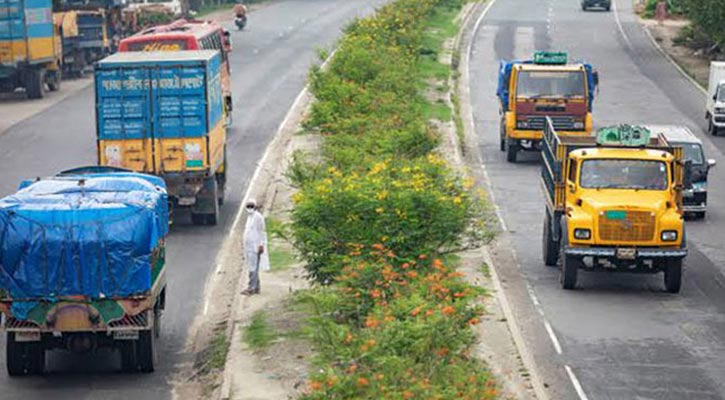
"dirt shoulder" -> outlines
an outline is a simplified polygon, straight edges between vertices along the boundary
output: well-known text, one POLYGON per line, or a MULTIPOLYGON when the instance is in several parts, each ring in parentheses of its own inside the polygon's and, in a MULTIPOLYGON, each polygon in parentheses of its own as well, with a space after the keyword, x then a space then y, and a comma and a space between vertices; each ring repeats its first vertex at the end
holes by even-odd
POLYGON ((667 54, 689 75, 701 86, 706 88, 708 84, 710 63, 710 58, 701 50, 696 50, 680 44, 682 32, 690 26, 691 22, 685 19, 669 19, 664 21, 661 25, 655 20, 644 19, 640 18, 640 23, 648 30, 652 37, 662 50, 667 54))

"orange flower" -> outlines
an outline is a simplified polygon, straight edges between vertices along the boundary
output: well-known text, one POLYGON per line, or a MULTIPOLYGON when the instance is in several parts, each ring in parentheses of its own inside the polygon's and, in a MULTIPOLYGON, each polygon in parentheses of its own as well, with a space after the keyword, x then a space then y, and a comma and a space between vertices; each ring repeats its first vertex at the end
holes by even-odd
POLYGON ((369 384, 369 382, 366 378, 362 377, 359 377, 357 381, 358 386, 365 386, 369 384))
POLYGON ((322 384, 320 382, 316 381, 310 381, 309 384, 309 389, 313 391, 319 390, 322 388, 322 384))
POLYGON ((365 325, 368 328, 374 328, 380 325, 380 322, 376 319, 373 317, 370 316, 366 318, 365 325))
POLYGON ((468 324, 472 326, 477 324, 479 323, 479 319, 477 318, 473 318, 468 321, 468 324))
POLYGON ((412 310, 411 314, 413 317, 417 316, 420 312, 422 308, 423 307, 419 306, 412 310))
POLYGON ((409 278, 414 279, 418 276, 418 273, 415 271, 408 271, 406 274, 409 278))
POLYGON ((426 259, 428 257, 424 254, 420 254, 418 258, 422 260, 426 259))
POLYGON ((407 399, 411 399, 413 397, 413 393, 409 391, 405 391, 403 394, 403 398, 407 400, 407 399))
POLYGON ((344 343, 348 344, 352 341, 353 337, 351 333, 347 333, 347 334, 344 340, 344 343))
POLYGON ((451 306, 447 306, 442 309, 443 314, 447 315, 451 315, 455 313, 455 308, 451 306))
POLYGON ((348 369, 348 373, 352 374, 353 373, 358 369, 357 364, 351 364, 348 369))
POLYGON ((425 317, 431 316, 434 312, 434 310, 433 309, 429 309, 430 310, 427 310, 425 315, 427 316, 425 317))

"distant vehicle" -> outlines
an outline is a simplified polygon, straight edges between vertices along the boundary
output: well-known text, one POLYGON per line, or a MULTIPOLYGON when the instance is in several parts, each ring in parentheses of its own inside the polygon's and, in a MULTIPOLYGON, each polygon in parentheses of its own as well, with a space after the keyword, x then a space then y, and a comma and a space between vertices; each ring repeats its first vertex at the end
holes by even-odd
POLYGON ((210 50, 218 50, 221 54, 221 68, 222 86, 224 94, 224 104, 227 117, 230 118, 233 107, 231 88, 231 69, 229 59, 229 54, 232 50, 228 32, 218 23, 211 21, 189 20, 181 19, 167 25, 161 25, 146 29, 120 41, 119 52, 148 51, 210 50))
POLYGON ((61 83, 61 68, 62 46, 61 39, 53 22, 51 0, 20 1, 16 0, 0 0, 0 92, 12 92, 19 88, 24 88, 28 98, 33 99, 43 98, 47 87, 51 91, 59 90, 61 83))
POLYGON ((541 143, 546 117, 551 117, 560 135, 588 136, 592 130, 592 119, 593 103, 598 80, 598 73, 587 63, 568 63, 568 54, 556 52, 535 52, 533 60, 517 61, 501 61, 499 71, 497 94, 500 106, 500 150, 506 152, 507 162, 516 162, 518 151, 540 151, 541 143))
POLYGON ((93 352, 100 348, 108 347, 120 350, 122 369, 129 372, 152 372, 155 368, 155 341, 161 330, 161 315, 165 305, 166 276, 165 269, 165 240, 168 230, 168 200, 163 180, 157 177, 112 169, 89 167, 65 172, 50 178, 29 180, 22 183, 17 193, 0 200, 0 230, 2 237, 0 248, 0 310, 3 330, 7 332, 6 365, 10 376, 42 374, 45 369, 45 355, 48 350, 63 349, 77 353, 93 352))
POLYGON ((721 131, 725 130, 725 62, 711 62, 710 69, 708 96, 706 106, 706 117, 708 124, 708 132, 715 137, 721 131))
POLYGON ((81 75, 88 68, 111 52, 111 40, 106 16, 103 9, 97 10, 76 10, 56 12, 52 15, 62 37, 63 49, 63 70, 66 75, 81 75))
POLYGON ((582 10, 586 11, 590 8, 594 8, 597 7, 605 9, 606 11, 610 11, 611 7, 611 0, 581 0, 581 4, 582 10))
POLYGON ((596 136, 581 137, 561 136, 557 133, 551 119, 547 118, 542 155, 541 177, 546 196, 543 230, 543 257, 545 265, 554 266, 561 262, 560 282, 563 289, 575 289, 579 270, 643 273, 664 272, 665 289, 671 293, 679 293, 681 286, 683 258, 688 254, 683 217, 682 192, 690 183, 688 162, 684 162, 682 149, 669 143, 664 135, 654 135, 646 128, 625 125, 601 129, 596 136))
POLYGON ((687 127, 681 126, 648 126, 651 131, 663 134, 669 143, 674 146, 678 146, 682 148, 685 162, 690 162, 691 168, 691 187, 685 189, 683 194, 684 212, 697 218, 704 218, 706 214, 708 185, 708 174, 710 169, 716 165, 715 159, 706 159, 702 146, 701 140, 694 135, 687 127))
POLYGON ((184 5, 183 0, 130 0, 128 3, 127 8, 131 10, 143 9, 147 8, 154 9, 161 9, 166 11, 175 17, 179 17, 185 14, 186 11, 184 5))
POLYGON ((222 96, 220 52, 211 50, 144 52, 127 52, 117 53, 98 62, 95 69, 96 119, 99 165, 117 167, 159 176, 166 182, 171 203, 175 206, 189 209, 192 222, 197 225, 216 225, 219 219, 219 208, 223 202, 226 184, 227 162, 226 156, 227 128, 222 96))
POLYGON ((236 27, 239 29, 237 30, 243 30, 246 25, 247 21, 247 19, 246 15, 241 15, 243 16, 235 16, 234 22, 236 27))

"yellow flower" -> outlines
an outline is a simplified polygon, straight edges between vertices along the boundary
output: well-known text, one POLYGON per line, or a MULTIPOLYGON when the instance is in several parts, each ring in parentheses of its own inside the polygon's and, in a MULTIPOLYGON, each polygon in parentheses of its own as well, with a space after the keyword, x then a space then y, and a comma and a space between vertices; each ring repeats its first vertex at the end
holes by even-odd
POLYGON ((453 198, 453 203, 456 204, 461 204, 462 202, 462 201, 461 197, 457 196, 453 198))
POLYGON ((376 199, 379 200, 385 200, 388 196, 388 191, 386 190, 382 190, 376 195, 376 199))
POLYGON ((375 209, 376 213, 380 214, 384 212, 385 211, 384 208, 380 207, 379 207, 375 209))

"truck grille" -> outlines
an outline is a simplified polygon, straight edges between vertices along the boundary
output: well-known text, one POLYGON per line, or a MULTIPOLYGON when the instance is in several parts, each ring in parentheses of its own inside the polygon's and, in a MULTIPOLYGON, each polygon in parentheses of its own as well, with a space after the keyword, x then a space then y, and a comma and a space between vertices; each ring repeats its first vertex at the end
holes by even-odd
MULTIPOLYGON (((555 130, 573 130, 574 121, 573 117, 567 116, 554 116, 556 117, 551 117, 555 130)), ((543 130, 545 125, 546 117, 544 116, 529 116, 526 120, 528 121, 530 129, 535 130, 543 130)))
POLYGON ((620 242, 648 242, 653 240, 655 232, 655 218, 652 212, 646 211, 629 211, 623 212, 617 211, 617 213, 623 213, 625 216, 621 219, 608 218, 606 212, 599 216, 599 237, 601 241, 620 242))

